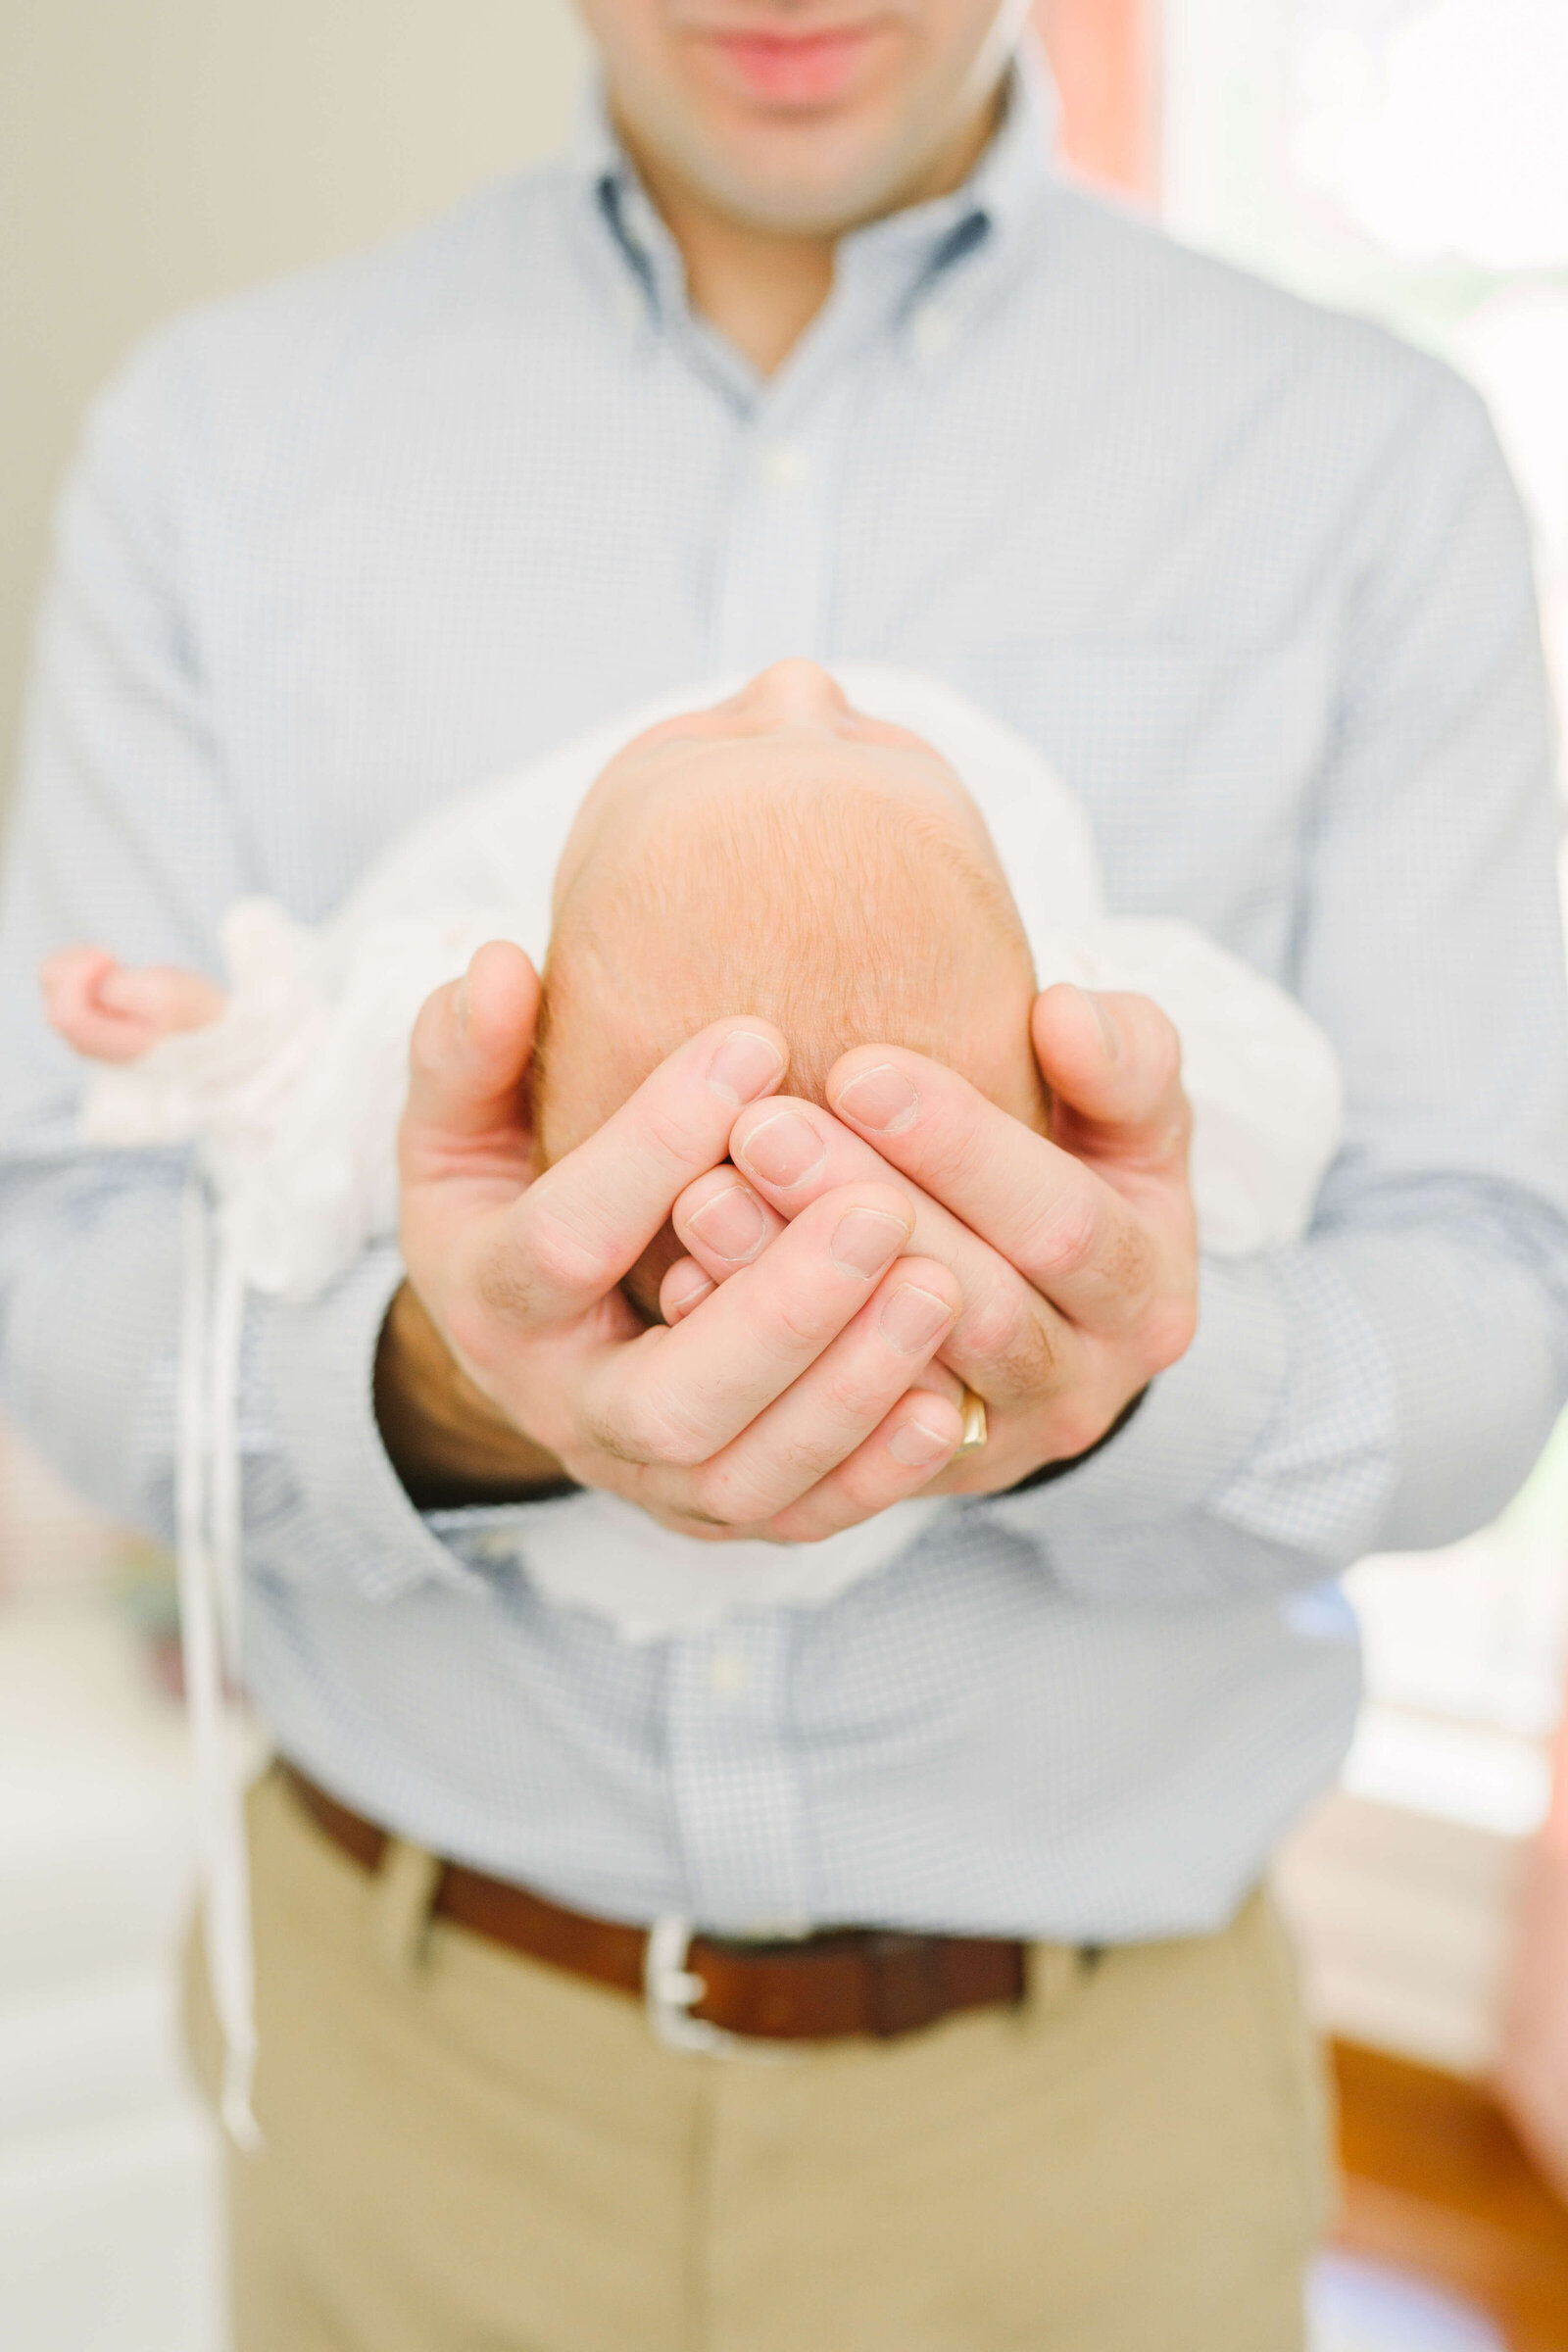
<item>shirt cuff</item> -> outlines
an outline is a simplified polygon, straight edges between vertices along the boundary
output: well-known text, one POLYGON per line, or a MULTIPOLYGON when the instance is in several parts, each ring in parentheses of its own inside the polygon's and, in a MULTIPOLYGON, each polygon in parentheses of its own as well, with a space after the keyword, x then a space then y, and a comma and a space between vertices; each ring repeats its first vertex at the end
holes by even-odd
POLYGON ((992 1499, 983 1506, 1000 1524, 1024 1535, 1070 1537, 1170 1518, 1197 1503, 1248 1457, 1268 1423, 1286 1386, 1290 1352, 1288 1301, 1271 1260, 1262 1256, 1239 1260, 1206 1260, 1201 1267, 1198 1329, 1187 1353, 1153 1381, 1140 1409, 1117 1438, 1058 1481, 992 1499))
POLYGON ((483 1577, 465 1565, 415 1509, 385 1450, 373 1411, 373 1371, 381 1328, 405 1269, 393 1245, 371 1249, 330 1291, 308 1302, 261 1301, 262 1368, 280 1444, 312 1527, 314 1552, 349 1578, 367 1597, 385 1602, 431 1579, 475 1594, 488 1590, 483 1577))

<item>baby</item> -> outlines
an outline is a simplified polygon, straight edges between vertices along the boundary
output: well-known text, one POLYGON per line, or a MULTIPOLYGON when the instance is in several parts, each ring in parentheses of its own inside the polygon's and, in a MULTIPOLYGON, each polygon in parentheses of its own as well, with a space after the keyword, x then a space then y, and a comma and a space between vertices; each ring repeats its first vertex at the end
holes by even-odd
MULTIPOLYGON (((1264 982, 1179 923, 1117 924, 1101 917, 1089 839, 1074 806, 1032 749, 932 682, 871 670, 858 701, 922 719, 921 733, 857 707, 824 670, 788 662, 710 707, 601 734, 439 819, 389 859, 317 935, 263 902, 241 906, 225 926, 233 994, 190 972, 124 969, 101 949, 56 956, 43 973, 51 1020, 76 1051, 105 1064, 86 1101, 86 1132, 123 1144, 204 1138, 244 1278, 253 1288, 309 1296, 396 1221, 393 1145, 409 1028, 423 997, 500 931, 543 960, 544 1006, 530 1082, 536 1166, 552 1164, 593 1132, 680 1042, 726 1013, 767 1017, 790 1041, 789 1092, 816 1099, 836 1057, 856 1044, 892 1041, 950 1063, 1001 1107, 1044 1134, 1051 1114, 1029 1043, 1029 1009, 1042 977, 1144 988, 1165 1002, 1182 1033, 1198 1114, 1195 1184, 1208 1247, 1255 1248, 1299 1230, 1335 1139, 1339 1097, 1331 1053, 1303 1014, 1264 982), (560 850, 548 910, 530 903, 554 826, 560 850)), ((536 1583, 644 1638, 750 1601, 821 1600, 892 1557, 942 1505, 917 1501, 816 1547, 699 1544, 660 1529, 632 1507, 596 1494, 534 1508, 518 1548, 536 1583)), ((667 1226, 624 1285, 650 1320, 677 1244, 667 1226)))
MULTIPOLYGON (((594 1131, 683 1040, 726 1014, 762 1015, 790 1041, 787 1092, 820 1102, 830 1067, 852 1046, 892 1040, 950 1063, 1009 1113, 1045 1133, 1049 1113, 1028 1038, 1036 973, 1022 924, 979 810, 945 763, 894 728, 849 745, 837 731, 770 733, 746 742, 695 736, 685 728, 646 737, 610 765, 586 798, 558 868, 533 1081, 536 1159, 541 1168, 562 1157, 594 1131)), ((669 1229, 623 1286, 647 1314, 657 1314, 658 1280, 675 1244, 669 1229)))
MULTIPOLYGON (((654 730, 610 763, 584 799, 558 867, 531 1089, 536 1172, 562 1158, 596 1130, 684 1040, 727 1013, 764 1016, 790 1040, 789 1092, 820 1101, 829 1068, 853 1045, 892 1040, 949 1062, 1014 1116, 1046 1133, 1048 1106, 1028 1040, 1035 968, 1016 906, 974 801, 929 749, 890 728, 849 749, 836 732, 772 731, 738 748, 731 737, 699 738, 688 725, 654 730)), ((223 993, 197 973, 168 967, 126 970, 101 950, 83 948, 51 958, 42 977, 52 1024, 84 1057, 137 1063, 165 1039, 216 1026, 227 1007, 223 993)), ((623 1285, 648 1319, 660 1320, 659 1282, 676 1243, 668 1228, 623 1285)))

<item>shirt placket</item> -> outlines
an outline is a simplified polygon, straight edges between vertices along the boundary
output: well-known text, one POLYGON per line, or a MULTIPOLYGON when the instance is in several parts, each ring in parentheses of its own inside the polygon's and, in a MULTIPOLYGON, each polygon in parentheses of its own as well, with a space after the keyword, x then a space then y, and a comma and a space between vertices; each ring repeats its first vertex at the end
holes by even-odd
POLYGON ((731 486, 716 548, 708 644, 713 669, 752 673, 784 657, 826 658, 831 651, 836 531, 845 445, 854 405, 854 371, 847 364, 817 384, 813 397, 758 401, 737 437, 731 486))
MULTIPOLYGON (((747 676, 787 656, 831 659, 834 647, 834 591, 845 469, 875 403, 880 376, 905 329, 903 298, 919 275, 919 257, 889 242, 851 256, 841 294, 795 359, 771 381, 761 382, 686 311, 668 240, 635 192, 624 215, 644 253, 670 358, 689 370, 725 414, 734 444, 728 482, 714 520, 705 622, 709 668, 747 676)), ((788 1701, 795 1618, 790 1611, 758 1612, 669 1640, 663 1693, 665 1785, 686 1905, 699 1925, 750 1934, 792 1934, 812 1925, 809 1813, 788 1701)))
POLYGON ((753 1934, 793 1932, 809 1922, 806 1807, 789 1736, 789 1614, 758 1612, 673 1639, 668 1647, 665 1725, 668 1788, 691 1914, 700 1924, 753 1934))

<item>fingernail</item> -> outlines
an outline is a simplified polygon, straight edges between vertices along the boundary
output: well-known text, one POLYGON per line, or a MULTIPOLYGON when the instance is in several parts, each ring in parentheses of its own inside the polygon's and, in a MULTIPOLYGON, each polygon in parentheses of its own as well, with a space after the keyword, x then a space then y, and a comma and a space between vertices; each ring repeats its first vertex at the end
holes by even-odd
POLYGON ((888 1440, 888 1450, 895 1460, 904 1466, 922 1467, 955 1452, 957 1441, 954 1435, 940 1436, 915 1419, 901 1424, 888 1440))
POLYGON ((907 1224, 885 1212, 858 1209, 847 1212, 839 1221, 830 1240, 830 1251, 835 1261, 868 1279, 880 1273, 893 1260, 909 1236, 907 1224))
POLYGON ((766 1238, 767 1226, 763 1211, 755 1195, 744 1185, 736 1183, 706 1202, 688 1221, 690 1229, 699 1236, 713 1255, 728 1262, 741 1262, 755 1255, 766 1238))
POLYGON ((955 1318, 955 1310, 939 1297, 906 1283, 894 1291, 882 1306, 879 1320, 884 1336, 902 1352, 913 1354, 928 1348, 955 1318))
POLYGON ((825 1143, 815 1126, 800 1112, 781 1111, 760 1122, 734 1155, 748 1171, 771 1184, 787 1189, 797 1184, 825 1160, 825 1143))
POLYGON ((716 1288, 713 1281, 693 1271, 693 1278, 689 1284, 666 1288, 662 1299, 667 1323, 682 1319, 716 1288))
POLYGON ((910 1125, 918 1112, 918 1095, 906 1079, 890 1065, 878 1065, 859 1073, 836 1095, 836 1104, 860 1125, 881 1132, 898 1133, 910 1125))
POLYGON ((754 1100, 783 1073, 784 1059, 772 1042, 753 1032, 733 1031, 720 1042, 709 1065, 706 1082, 714 1093, 737 1105, 754 1100))
POLYGON ((1080 988, 1077 992, 1090 1007, 1100 1033, 1107 1060, 1115 1060, 1119 1054, 1119 1040, 1115 1026, 1108 1012, 1094 992, 1080 988))

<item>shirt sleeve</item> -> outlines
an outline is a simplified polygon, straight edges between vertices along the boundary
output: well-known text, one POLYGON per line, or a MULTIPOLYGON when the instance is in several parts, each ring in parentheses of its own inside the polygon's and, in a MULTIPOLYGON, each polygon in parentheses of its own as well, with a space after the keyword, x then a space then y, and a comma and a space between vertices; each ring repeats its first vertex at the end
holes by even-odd
MULTIPOLYGON (((0 1396, 78 1491, 123 1522, 171 1537, 182 1153, 86 1150, 74 1134, 81 1068, 46 1028, 36 979, 41 957, 63 945, 96 941, 130 962, 180 962, 219 977, 218 922, 235 896, 253 887, 210 710, 183 514, 202 444, 197 377, 174 330, 137 357, 99 404, 60 513, 53 565, 40 618, 0 921, 0 1396)), ((375 1598, 431 1576, 468 1587, 474 1579, 412 1508, 380 1445, 371 1407, 371 1374, 378 1328, 401 1273, 394 1250, 381 1248, 307 1308, 252 1301, 244 1350, 240 1423, 247 1529, 253 1553, 290 1577, 348 1576, 375 1598)))
POLYGON ((1455 1540, 1496 1514, 1526 1475, 1568 1393, 1568 1043, 1552 726, 1525 524, 1481 402, 1446 370, 1422 367, 1417 402, 1389 449, 1342 600, 1339 692, 1298 848, 1292 986, 1338 1050, 1346 1085, 1346 1135, 1302 1243, 1203 1269, 1198 1340, 1114 1443, 1062 1481, 983 1507, 1041 1545, 1054 1575, 1088 1597, 1170 1596, 1281 1589, 1325 1578, 1371 1549, 1427 1549, 1455 1540))

